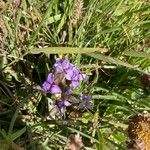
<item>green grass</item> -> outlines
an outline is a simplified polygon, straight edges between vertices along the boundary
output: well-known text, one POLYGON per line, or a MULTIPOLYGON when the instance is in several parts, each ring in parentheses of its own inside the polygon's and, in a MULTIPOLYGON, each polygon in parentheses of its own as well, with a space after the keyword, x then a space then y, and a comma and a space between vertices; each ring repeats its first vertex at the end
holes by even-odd
POLYGON ((0 1, 0 10, 0 83, 0 150, 17 149, 18 146, 28 150, 40 149, 44 150, 63 149, 69 136, 73 133, 80 133, 86 149, 109 150, 117 150, 126 149, 127 136, 126 131, 130 117, 136 114, 145 111, 150 111, 150 96, 149 98, 150 89, 147 85, 147 81, 143 83, 141 79, 144 73, 150 74, 150 5, 148 1, 142 0, 92 0, 83 2, 82 14, 76 24, 71 24, 76 15, 75 10, 74 0, 69 0, 63 1, 53 0, 49 1, 45 0, 34 1, 26 0, 18 0, 15 4, 11 1, 0 1), (75 94, 78 94, 83 91, 89 92, 93 97, 92 103, 93 105, 93 110, 83 112, 81 116, 74 118, 67 113, 63 120, 51 119, 47 120, 49 109, 50 111, 50 98, 46 97, 36 88, 43 83, 51 69, 56 57, 62 54, 72 62, 76 63, 80 67, 82 71, 89 75, 89 84, 82 84, 75 94))

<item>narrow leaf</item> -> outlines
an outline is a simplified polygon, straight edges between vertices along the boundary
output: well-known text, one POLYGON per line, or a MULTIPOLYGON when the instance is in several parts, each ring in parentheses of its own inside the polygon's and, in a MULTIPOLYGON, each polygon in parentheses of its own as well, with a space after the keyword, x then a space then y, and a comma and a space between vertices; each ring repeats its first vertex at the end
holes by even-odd
POLYGON ((120 65, 126 67, 130 69, 136 70, 143 73, 147 73, 136 66, 132 65, 127 62, 124 62, 116 58, 110 57, 111 56, 107 56, 100 54, 96 53, 92 53, 90 54, 85 54, 89 56, 90 56, 99 60, 101 60, 105 62, 112 63, 118 65, 120 65))
POLYGON ((130 51, 126 51, 125 50, 124 55, 134 57, 140 57, 149 58, 150 60, 150 53, 144 52, 130 51))
POLYGON ((86 53, 97 52, 95 51, 100 52, 105 52, 108 50, 104 48, 84 48, 68 47, 47 47, 45 48, 35 48, 31 50, 31 53, 36 54, 40 53, 51 54, 57 54, 62 53, 60 54, 75 53, 81 53, 79 54, 83 53, 86 53))
POLYGON ((19 130, 16 132, 12 134, 11 135, 11 140, 13 141, 19 137, 24 133, 26 132, 26 127, 22 128, 21 130, 19 130))
POLYGON ((98 137, 99 143, 98 145, 97 143, 97 149, 100 150, 105 150, 105 140, 100 130, 97 130, 98 137))

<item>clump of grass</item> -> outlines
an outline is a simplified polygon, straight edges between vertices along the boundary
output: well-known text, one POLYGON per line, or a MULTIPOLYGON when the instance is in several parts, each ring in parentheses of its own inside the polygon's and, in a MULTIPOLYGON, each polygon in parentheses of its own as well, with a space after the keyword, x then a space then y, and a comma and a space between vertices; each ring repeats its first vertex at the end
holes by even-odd
MULTIPOLYGON (((78 0, 58 1, 54 0, 48 1, 25 1, 16 0, 12 1, 0 1, 0 11, 2 20, 0 20, 0 41, 1 39, 0 49, 0 129, 6 130, 0 134, 0 143, 7 143, 11 145, 12 142, 17 145, 26 149, 63 149, 69 135, 80 133, 82 140, 86 149, 126 149, 126 144, 127 138, 125 129, 130 116, 146 111, 150 112, 149 95, 149 68, 150 64, 149 57, 149 19, 150 21, 148 1, 129 0, 125 1, 115 0, 83 0, 78 0), (84 92, 88 93, 91 92, 93 97, 92 104, 93 110, 81 110, 73 111, 70 107, 61 121, 51 117, 49 114, 51 100, 50 95, 46 95, 41 92, 40 87, 46 78, 48 73, 51 72, 55 59, 60 53, 67 57, 71 62, 76 63, 81 70, 89 76, 89 80, 87 84, 81 84, 80 88, 75 91, 74 97, 79 97, 79 93, 84 92), (24 131, 24 126, 29 127, 24 131), (70 23, 72 15, 72 26, 70 23), (68 24, 68 18, 70 19, 68 24)), ((141 140, 134 139, 131 144, 133 143, 138 146, 143 146, 141 140)))

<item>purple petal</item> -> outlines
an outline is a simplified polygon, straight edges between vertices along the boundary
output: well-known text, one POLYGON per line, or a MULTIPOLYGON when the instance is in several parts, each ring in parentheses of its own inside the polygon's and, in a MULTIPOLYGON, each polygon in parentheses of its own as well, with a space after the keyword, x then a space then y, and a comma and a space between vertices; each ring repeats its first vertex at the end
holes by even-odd
POLYGON ((54 68, 54 72, 55 74, 59 74, 63 72, 63 70, 62 66, 59 65, 54 68))
POLYGON ((46 92, 48 92, 51 86, 51 84, 49 82, 45 81, 42 86, 43 90, 46 92))
POLYGON ((66 71, 66 79, 68 80, 72 80, 73 72, 73 70, 69 69, 67 70, 66 71))
POLYGON ((70 106, 72 104, 70 103, 66 100, 64 100, 64 105, 66 106, 70 106))
POLYGON ((85 74, 79 74, 79 80, 83 80, 87 77, 86 76, 85 74))
POLYGON ((73 69, 73 73, 72 80, 79 80, 79 74, 80 74, 79 70, 75 67, 73 69))
POLYGON ((91 94, 90 96, 89 96, 86 98, 90 101, 92 98, 91 94))
POLYGON ((86 103, 87 102, 81 102, 78 107, 80 108, 78 109, 82 109, 86 107, 87 108, 91 110, 92 110, 92 106, 90 102, 86 103))
POLYGON ((51 85, 53 83, 54 79, 54 74, 50 73, 47 78, 47 83, 48 81, 51 85))
POLYGON ((92 110, 92 106, 90 102, 88 103, 87 103, 86 107, 91 110, 92 110))
POLYGON ((64 113, 65 111, 65 107, 61 107, 60 110, 61 113, 64 113))
POLYGON ((66 59, 62 59, 58 58, 57 57, 56 62, 54 65, 55 68, 59 66, 61 68, 63 69, 61 70, 65 70, 70 68, 71 66, 70 62, 66 59))
POLYGON ((71 88, 66 88, 66 92, 64 92, 68 95, 70 95, 72 91, 71 88))
POLYGON ((82 101, 85 97, 85 95, 81 94, 80 100, 81 99, 82 101))
POLYGON ((79 84, 79 81, 72 81, 72 84, 73 88, 77 88, 79 84))
POLYGON ((62 66, 64 70, 69 69, 70 66, 71 68, 70 63, 69 61, 65 59, 64 61, 63 59, 62 66))
POLYGON ((80 103, 78 107, 80 108, 78 109, 83 109, 84 108, 83 103, 80 103))
POLYGON ((89 96, 81 94, 81 100, 82 100, 80 104, 79 105, 80 110, 81 109, 85 107, 86 107, 91 110, 92 108, 91 102, 90 102, 92 98, 92 96, 90 94, 89 96))
POLYGON ((79 68, 78 70, 77 66, 75 66, 72 68, 74 73, 77 74, 79 74, 79 68))
POLYGON ((59 86, 54 84, 53 84, 50 89, 50 93, 55 94, 62 93, 62 92, 59 86))
POLYGON ((72 80, 78 81, 77 80, 79 81, 79 74, 75 74, 72 76, 72 80))
POLYGON ((59 65, 62 64, 62 59, 58 58, 56 58, 56 64, 55 62, 54 67, 55 65, 59 65))

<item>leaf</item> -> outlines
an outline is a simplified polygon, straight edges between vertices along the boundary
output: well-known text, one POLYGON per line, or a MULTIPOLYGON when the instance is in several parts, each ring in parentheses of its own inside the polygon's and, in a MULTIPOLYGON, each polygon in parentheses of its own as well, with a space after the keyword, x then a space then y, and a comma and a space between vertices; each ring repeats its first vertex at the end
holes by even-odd
POLYGON ((1 130, 0 133, 7 142, 9 142, 9 138, 5 130, 1 130))
POLYGON ((105 150, 105 140, 100 130, 98 128, 97 132, 98 136, 98 139, 100 143, 99 144, 95 144, 97 145, 97 149, 100 150, 105 150))
POLYGON ((84 48, 68 47, 48 47, 44 48, 37 48, 31 49, 31 50, 30 52, 34 54, 42 53, 49 54, 60 54, 75 53, 81 53, 79 54, 83 53, 86 53, 97 52, 95 51, 100 52, 104 52, 108 51, 104 48, 84 48))
POLYGON ((51 1, 50 1, 47 9, 40 23, 39 24, 39 25, 33 35, 30 41, 29 46, 29 47, 33 45, 31 44, 34 44, 34 42, 43 24, 48 16, 51 15, 52 11, 52 7, 53 7, 54 0, 53 0, 51 1))
POLYGON ((144 52, 130 51, 126 51, 125 50, 124 55, 134 57, 140 57, 149 58, 150 60, 150 53, 144 52))
POLYGON ((93 99, 98 99, 99 101, 99 99, 112 100, 116 100, 118 98, 114 95, 93 95, 93 99))
POLYGON ((58 21, 61 19, 61 14, 57 14, 59 15, 56 15, 46 19, 46 25, 48 25, 58 21))
MULTIPOLYGON (((66 22, 68 13, 68 6, 65 6, 65 11, 62 17, 61 16, 61 20, 59 24, 56 32, 57 34, 57 36, 62 29, 66 22)), ((64 4, 67 5, 67 4, 68 3, 64 4)))
POLYGON ((66 13, 62 16, 62 18, 59 25, 57 30, 57 34, 59 34, 59 33, 63 27, 63 25, 64 25, 67 18, 66 13))
POLYGON ((105 62, 112 63, 114 64, 123 66, 128 68, 131 69, 144 73, 146 73, 146 72, 137 67, 126 62, 124 62, 116 58, 110 57, 111 56, 106 56, 102 54, 96 53, 93 53, 89 54, 85 54, 99 60, 101 60, 105 62))
POLYGON ((44 96, 43 95, 37 107, 37 115, 44 116, 48 113, 48 101, 46 97, 44 96))
POLYGON ((26 127, 22 128, 21 130, 19 130, 16 132, 10 135, 12 141, 16 140, 16 139, 26 132, 26 127))

